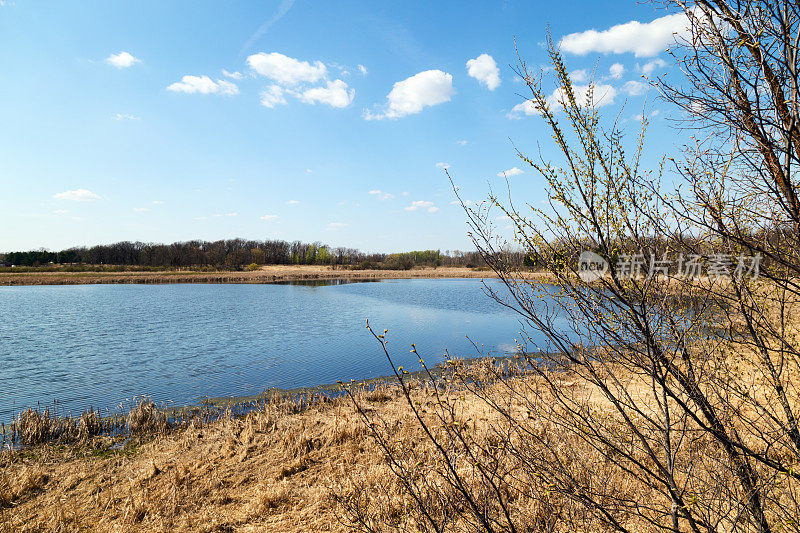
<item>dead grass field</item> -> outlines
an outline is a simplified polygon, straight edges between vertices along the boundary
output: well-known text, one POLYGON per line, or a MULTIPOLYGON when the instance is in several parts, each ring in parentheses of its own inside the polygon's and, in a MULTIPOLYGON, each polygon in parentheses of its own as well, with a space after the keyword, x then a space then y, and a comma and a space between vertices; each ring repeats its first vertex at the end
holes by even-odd
POLYGON ((138 272, 41 272, 0 273, 0 285, 60 285, 83 284, 126 284, 203 283, 264 283, 342 279, 351 280, 435 278, 473 278, 496 277, 491 270, 460 267, 417 268, 409 270, 355 270, 335 269, 329 266, 303 266, 269 265, 254 271, 226 271, 212 272, 190 271, 138 272))
MULTIPOLYGON (((241 419, 223 418, 207 425, 194 423, 161 436, 129 440, 125 446, 115 450, 109 437, 97 437, 88 443, 72 446, 42 445, 0 455, 0 531, 119 531, 344 531, 348 529, 340 520, 333 493, 344 486, 366 482, 390 487, 396 484, 382 454, 370 440, 366 428, 348 398, 324 400, 299 413, 297 404, 290 401, 276 402, 241 419)), ((359 394, 360 401, 369 409, 374 409, 398 427, 397 438, 407 442, 420 437, 397 388, 385 386, 359 394)))

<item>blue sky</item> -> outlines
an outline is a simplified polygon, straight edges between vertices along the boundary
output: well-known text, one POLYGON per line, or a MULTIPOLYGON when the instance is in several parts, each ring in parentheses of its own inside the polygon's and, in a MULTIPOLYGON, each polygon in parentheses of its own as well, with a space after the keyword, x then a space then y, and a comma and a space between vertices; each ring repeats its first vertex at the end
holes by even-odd
MULTIPOLYGON (((64 247, 130 240, 151 242, 238 237, 316 241, 374 251, 470 249, 464 217, 441 167, 446 165, 467 200, 481 201, 491 188, 505 189, 502 171, 518 168, 524 172, 509 176, 516 201, 538 204, 545 198, 542 179, 518 160, 511 142, 526 152, 553 155, 548 132, 538 115, 526 113, 523 87, 510 68, 516 61, 514 38, 529 67, 546 66, 545 38, 548 24, 579 84, 594 71, 609 114, 621 113, 635 135, 644 99, 642 74, 654 76, 674 70, 663 51, 682 27, 679 17, 637 2, 411 2, 322 2, 279 0, 224 2, 125 2, 0 0, 0 251, 64 247)), ((666 119, 670 111, 651 94, 650 162, 680 144, 666 119)))

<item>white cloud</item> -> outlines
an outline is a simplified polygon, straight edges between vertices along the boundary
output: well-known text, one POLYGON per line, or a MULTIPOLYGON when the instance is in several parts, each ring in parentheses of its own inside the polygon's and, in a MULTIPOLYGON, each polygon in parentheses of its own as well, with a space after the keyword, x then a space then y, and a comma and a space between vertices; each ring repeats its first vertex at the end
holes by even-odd
POLYGON ((517 167, 513 167, 513 168, 503 171, 497 173, 498 178, 499 177, 507 177, 519 175, 524 173, 525 172, 517 167))
POLYGON ((421 112, 423 108, 448 102, 454 93, 451 75, 440 70, 427 70, 419 73, 404 80, 395 83, 392 90, 387 97, 387 108, 385 112, 376 114, 366 111, 363 117, 368 120, 388 118, 393 119, 421 112))
POLYGON ((154 200, 153 202, 152 200, 152 204, 158 205, 162 205, 166 202, 158 200, 154 200))
POLYGON ((449 164, 448 163, 438 162, 435 165, 436 168, 440 168, 445 170, 449 168, 449 164))
POLYGON ((644 94, 648 85, 639 81, 632 80, 625 83, 622 88, 623 92, 629 95, 634 96, 638 96, 644 94))
MULTIPOLYGON (((615 103, 613 102, 619 91, 611 85, 605 84, 597 85, 573 85, 572 87, 575 94, 576 102, 581 107, 586 103, 589 90, 592 87, 592 96, 593 102, 596 107, 601 107, 615 103)), ((526 100, 526 101, 516 105, 512 109, 507 118, 519 118, 523 115, 538 115, 541 113, 536 104, 533 100, 526 100)), ((563 88, 559 87, 546 97, 546 101, 552 112, 557 111, 563 107, 563 103, 566 97, 564 93, 563 88)))
POLYGON ((340 228, 346 227, 347 225, 346 223, 338 222, 330 222, 326 228, 326 230, 330 231, 334 231, 340 228))
POLYGON ((260 220, 268 221, 277 219, 279 216, 275 214, 265 214, 260 217, 260 220))
POLYGON ((435 206, 433 202, 429 201, 413 201, 412 204, 404 208, 404 210, 409 211, 415 211, 419 209, 425 209, 431 213, 437 212, 439 209, 435 206))
POLYGON ((141 63, 141 60, 135 57, 126 51, 122 51, 117 54, 112 54, 104 60, 106 63, 119 69, 126 68, 130 67, 137 63, 141 63))
POLYGON ((468 60, 466 64, 469 76, 474 78, 487 87, 491 91, 497 88, 501 83, 499 75, 499 70, 493 57, 485 53, 476 58, 468 60))
POLYGON ((378 199, 383 200, 388 200, 394 198, 394 195, 390 193, 379 190, 370 190, 368 194, 376 196, 378 199))
POLYGON ((363 65, 360 64, 357 66, 362 75, 367 75, 368 71, 367 67, 363 65))
POLYGON ((217 214, 212 215, 215 217, 234 217, 238 216, 238 213, 234 212, 230 212, 231 213, 217 214))
MULTIPOLYGON (((641 114, 637 114, 633 116, 633 120, 640 122, 644 120, 645 116, 645 115, 641 114)), ((657 109, 653 109, 655 110, 652 110, 647 118, 653 118, 659 115, 660 111, 657 109)))
POLYGON ((349 88, 344 81, 338 79, 334 81, 327 81, 326 87, 315 87, 302 91, 299 95, 300 100, 306 103, 313 104, 317 102, 327 104, 333 107, 342 108, 347 107, 352 101, 354 97, 355 91, 349 88))
POLYGON ((113 116, 113 119, 117 121, 128 120, 136 121, 137 120, 141 120, 136 116, 131 114, 127 114, 117 113, 113 116))
POLYGON ((570 78, 573 82, 578 83, 586 82, 588 79, 588 71, 584 69, 578 69, 570 72, 570 78))
POLYGON ((300 204, 300 202, 296 200, 290 200, 286 202, 288 206, 289 205, 296 205, 300 204))
MULTIPOLYGON (((463 203, 464 207, 465 206, 469 206, 473 204, 474 203, 470 200, 464 200, 463 203)), ((450 202, 450 205, 461 205, 462 203, 462 202, 458 200, 455 200, 450 202)))
POLYGON ((203 94, 219 94, 227 96, 238 94, 238 88, 234 83, 223 80, 217 80, 216 82, 207 76, 184 75, 180 82, 173 83, 167 87, 167 91, 180 92, 190 94, 198 93, 203 94))
POLYGON ((305 61, 301 61, 276 52, 268 53, 261 52, 247 57, 247 62, 252 70, 281 84, 293 86, 303 82, 314 83, 326 78, 327 74, 327 68, 322 62, 317 61, 312 64, 305 61))
POLYGON ((467 140, 457 140, 456 143, 462 146, 464 146, 469 143, 468 142, 467 140))
POLYGON ((286 104, 286 100, 283 95, 284 91, 279 85, 271 85, 264 88, 260 94, 260 103, 267 108, 273 108, 277 105, 281 105, 286 104))
POLYGON ((653 57, 675 42, 676 34, 683 35, 688 34, 689 20, 683 12, 658 18, 648 23, 641 23, 637 21, 633 21, 613 26, 605 31, 590 30, 566 35, 560 41, 559 46, 562 51, 573 54, 584 55, 591 52, 606 53, 633 53, 637 57, 653 57))
POLYGON ((92 201, 100 199, 102 198, 100 196, 86 189, 79 188, 75 190, 69 190, 59 193, 53 195, 53 198, 61 200, 76 201, 92 201))
POLYGON ((313 170, 309 168, 307 168, 306 171, 308 173, 313 173, 313 170))
POLYGON ((655 69, 659 69, 663 68, 667 66, 667 62, 660 58, 657 58, 644 64, 641 68, 642 73, 647 76, 650 76, 655 69))
POLYGON ((613 63, 609 69, 610 76, 614 79, 618 79, 622 76, 625 71, 624 66, 620 63, 613 63))
POLYGON ((222 73, 225 77, 228 77, 234 79, 239 80, 243 78, 243 75, 239 72, 238 71, 230 72, 223 68, 222 73))

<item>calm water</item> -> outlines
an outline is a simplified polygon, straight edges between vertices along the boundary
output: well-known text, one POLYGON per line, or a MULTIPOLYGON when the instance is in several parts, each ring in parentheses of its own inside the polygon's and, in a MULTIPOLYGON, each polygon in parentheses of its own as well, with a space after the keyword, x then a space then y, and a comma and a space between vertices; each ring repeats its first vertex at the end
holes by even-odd
POLYGON ((408 352, 413 341, 429 363, 440 361, 446 347, 452 355, 476 356, 465 334, 495 353, 511 350, 521 328, 518 317, 486 296, 478 280, 389 280, 380 282, 317 286, 289 285, 125 285, 0 287, 0 420, 7 421, 24 407, 56 401, 75 415, 90 405, 111 411, 135 396, 148 395, 157 401, 191 404, 208 397, 251 395, 272 387, 292 388, 385 375, 392 372, 377 343, 363 326, 366 317, 377 331, 389 328, 389 344, 397 363, 413 369, 417 360, 408 352))

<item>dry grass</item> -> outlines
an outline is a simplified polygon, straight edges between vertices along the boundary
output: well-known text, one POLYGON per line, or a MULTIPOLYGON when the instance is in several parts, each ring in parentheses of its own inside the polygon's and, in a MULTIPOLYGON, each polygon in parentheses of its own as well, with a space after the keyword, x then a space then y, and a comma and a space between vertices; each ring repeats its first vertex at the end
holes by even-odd
POLYGON ((137 284, 188 283, 263 283, 343 279, 354 280, 436 278, 477 278, 494 277, 494 273, 487 269, 476 269, 461 267, 416 268, 409 270, 351 270, 335 269, 329 266, 301 266, 271 265, 252 271, 213 272, 185 271, 143 272, 139 271, 123 272, 60 272, 0 273, 0 285, 42 285, 131 283, 137 284))
MULTIPOLYGON (((344 457, 366 462, 380 460, 366 437, 366 430, 346 399, 320 401, 297 414, 296 401, 273 402, 241 419, 224 418, 206 425, 195 423, 163 434, 134 437, 121 449, 114 449, 109 437, 97 437, 84 444, 66 447, 42 445, 0 455, 0 531, 149 530, 225 531, 254 529, 280 531, 341 530, 330 489, 344 457)), ((133 427, 157 430, 149 403, 139 404, 133 427)), ((396 393, 387 388, 383 392, 386 398, 381 405, 400 414, 396 393)))
MULTIPOLYGON (((354 515, 349 506, 361 506, 380 531, 387 523, 406 529, 419 530, 411 499, 394 473, 385 453, 376 445, 363 420, 347 397, 313 403, 301 412, 296 401, 274 401, 238 420, 226 417, 209 424, 194 423, 167 431, 158 425, 150 403, 139 403, 131 429, 148 427, 149 434, 132 438, 122 449, 113 449, 110 437, 96 437, 83 444, 65 448, 45 445, 0 455, 0 531, 158 530, 215 531, 347 531, 354 515)), ((357 391, 358 401, 393 445, 403 461, 437 484, 433 471, 442 466, 441 458, 425 437, 397 388, 389 385, 357 391)), ((531 484, 526 495, 511 498, 517 516, 535 529, 555 527, 555 523, 578 523, 576 508, 548 492, 541 480, 518 480, 531 484)), ((482 443, 495 447, 497 435, 488 428, 498 422, 494 412, 467 391, 451 390, 448 397, 459 404, 459 418, 482 443)), ((447 497, 431 501, 431 508, 443 516, 450 514, 454 532, 464 503, 453 491, 443 490, 447 497)), ((412 393, 421 406, 433 407, 433 390, 417 386, 412 393)), ((468 473, 471 465, 462 455, 458 467, 468 473)), ((563 441, 566 454, 576 443, 563 441)), ((427 415, 434 428, 436 424, 432 410, 427 415)))

